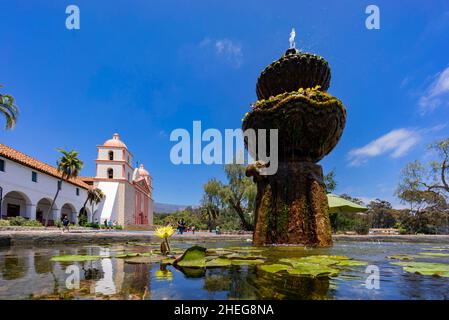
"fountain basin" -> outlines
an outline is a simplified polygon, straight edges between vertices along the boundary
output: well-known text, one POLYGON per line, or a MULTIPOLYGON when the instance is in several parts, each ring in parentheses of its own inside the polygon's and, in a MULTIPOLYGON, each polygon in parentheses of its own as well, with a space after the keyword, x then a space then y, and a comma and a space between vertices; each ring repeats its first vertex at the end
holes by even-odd
MULTIPOLYGON (((295 92, 285 93, 266 100, 259 100, 243 120, 243 130, 252 129, 279 129, 278 153, 280 161, 289 160, 287 161, 317 162, 329 153, 337 144, 343 132, 346 121, 346 112, 345 108, 339 99, 318 90, 300 90, 295 92)), ((271 143, 267 137, 267 146, 271 143)), ((256 154, 250 155, 256 159, 256 154)))

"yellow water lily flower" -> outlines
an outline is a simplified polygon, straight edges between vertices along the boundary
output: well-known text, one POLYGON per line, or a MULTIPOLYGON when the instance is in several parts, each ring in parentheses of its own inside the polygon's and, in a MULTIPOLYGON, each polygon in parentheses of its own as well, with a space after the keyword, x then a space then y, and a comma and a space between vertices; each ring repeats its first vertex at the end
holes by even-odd
POLYGON ((172 229, 174 228, 170 226, 166 226, 164 227, 160 227, 156 229, 155 234, 159 237, 163 239, 166 239, 170 237, 175 233, 175 229, 172 229))

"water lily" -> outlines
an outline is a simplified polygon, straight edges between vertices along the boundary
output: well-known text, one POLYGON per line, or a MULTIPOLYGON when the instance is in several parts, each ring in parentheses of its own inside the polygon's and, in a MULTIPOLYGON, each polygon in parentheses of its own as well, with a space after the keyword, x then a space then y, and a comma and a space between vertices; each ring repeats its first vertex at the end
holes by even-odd
POLYGON ((170 247, 167 239, 173 235, 175 231, 170 225, 164 227, 160 227, 156 229, 155 234, 163 240, 160 247, 161 253, 165 255, 169 253, 170 251, 170 247))
POLYGON ((166 227, 160 227, 156 229, 155 234, 159 237, 163 239, 166 239, 170 237, 174 234, 175 231, 173 227, 169 226, 164 226, 166 227))

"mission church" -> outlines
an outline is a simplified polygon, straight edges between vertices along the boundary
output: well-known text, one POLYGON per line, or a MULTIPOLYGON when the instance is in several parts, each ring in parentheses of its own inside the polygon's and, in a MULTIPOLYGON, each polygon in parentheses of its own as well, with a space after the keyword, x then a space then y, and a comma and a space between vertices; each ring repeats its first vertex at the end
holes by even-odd
MULTIPOLYGON (((72 223, 77 223, 78 216, 86 200, 88 188, 98 187, 105 195, 103 200, 92 208, 88 203, 86 207, 89 222, 103 223, 107 220, 111 220, 122 226, 139 225, 153 225, 153 217, 152 178, 142 163, 137 169, 132 166, 133 156, 124 142, 121 141, 118 134, 114 134, 112 138, 97 146, 96 173, 95 177, 78 177, 63 182, 57 199, 49 218, 52 224, 66 214, 72 223)), ((42 221, 51 204, 61 175, 56 168, 33 158, 17 150, 0 143, 0 215, 4 218, 20 216, 29 219, 42 221)))

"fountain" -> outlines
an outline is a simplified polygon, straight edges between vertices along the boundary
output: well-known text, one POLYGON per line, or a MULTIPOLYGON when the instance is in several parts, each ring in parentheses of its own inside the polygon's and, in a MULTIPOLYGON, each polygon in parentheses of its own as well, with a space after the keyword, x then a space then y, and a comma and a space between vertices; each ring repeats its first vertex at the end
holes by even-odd
MULTIPOLYGON (((317 163, 322 159, 336 146, 344 130, 346 118, 346 110, 341 101, 327 93, 330 84, 331 72, 328 62, 318 55, 301 52, 295 48, 295 31, 293 28, 290 38, 290 47, 282 57, 265 68, 258 78, 256 89, 258 100, 244 118, 242 126, 243 130, 252 129, 278 129, 278 146, 279 164, 278 171, 273 175, 264 175, 263 170, 270 164, 257 161, 247 167, 246 176, 252 176, 257 185, 257 195, 256 199, 254 241, 254 245, 277 244, 294 244, 310 246, 328 247, 332 245, 331 229, 328 213, 328 205, 323 176, 322 167, 317 163)), ((252 150, 248 149, 252 157, 258 161, 257 154, 252 150)), ((270 142, 267 137, 267 147, 270 142)))

